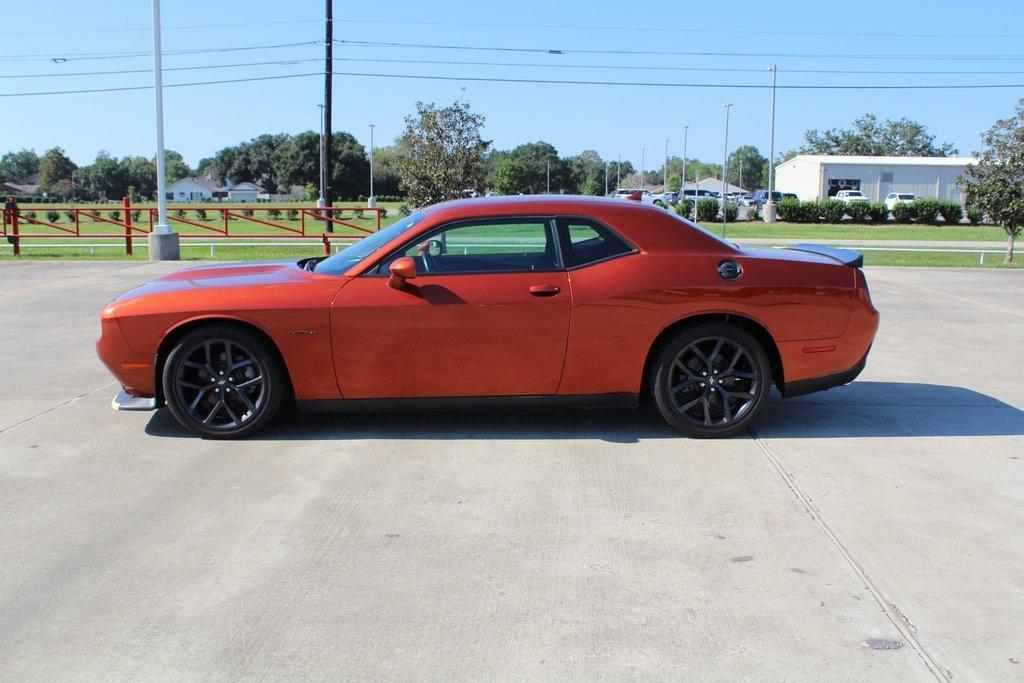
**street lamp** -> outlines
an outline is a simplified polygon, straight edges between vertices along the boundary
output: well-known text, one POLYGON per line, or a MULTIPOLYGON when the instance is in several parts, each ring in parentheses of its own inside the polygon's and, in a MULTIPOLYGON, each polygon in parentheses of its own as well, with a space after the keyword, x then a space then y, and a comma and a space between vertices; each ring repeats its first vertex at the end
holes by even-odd
POLYGON ((374 149, 374 132, 375 124, 369 124, 370 132, 370 145, 369 164, 370 168, 369 191, 368 206, 372 208, 376 206, 376 198, 374 194, 374 171, 373 167, 374 149))
POLYGON ((546 194, 550 194, 550 162, 546 162, 546 194))
POLYGON ((607 196, 609 191, 609 166, 610 162, 606 161, 605 166, 605 177, 604 188, 605 190, 604 195, 607 196))
POLYGON ((162 58, 160 12, 160 0, 153 0, 152 6, 153 20, 154 66, 154 80, 157 152, 156 156, 158 205, 158 221, 148 238, 150 260, 180 260, 180 246, 179 235, 173 231, 167 221, 166 176, 163 117, 162 82, 162 58))
POLYGON ((722 221, 722 236, 725 237, 726 227, 726 180, 728 172, 728 139, 729 117, 732 104, 730 103, 723 104, 726 113, 725 117, 724 146, 722 174, 722 195, 721 199, 722 221))
POLYGON ((646 148, 642 147, 641 165, 640 174, 640 188, 642 191, 645 187, 645 156, 646 148))
POLYGON ((324 104, 318 104, 317 106, 320 110, 320 126, 319 149, 319 195, 316 204, 318 208, 325 206, 324 190, 326 186, 325 145, 324 144, 324 127, 325 119, 324 104))
POLYGON ((770 137, 768 190, 768 194, 764 208, 763 219, 765 223, 775 223, 776 219, 776 207, 773 196, 774 190, 774 148, 776 83, 777 69, 776 65, 771 65, 769 69, 772 77, 770 114, 770 137))

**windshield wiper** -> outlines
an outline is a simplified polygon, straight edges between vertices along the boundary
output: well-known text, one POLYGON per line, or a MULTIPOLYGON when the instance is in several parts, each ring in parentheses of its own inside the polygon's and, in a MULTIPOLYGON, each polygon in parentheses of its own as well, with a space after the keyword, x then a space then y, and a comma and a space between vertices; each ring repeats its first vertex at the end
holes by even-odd
POLYGON ((296 264, 298 266, 304 270, 314 272, 317 265, 322 261, 328 257, 324 256, 320 256, 318 257, 312 257, 299 260, 296 264))

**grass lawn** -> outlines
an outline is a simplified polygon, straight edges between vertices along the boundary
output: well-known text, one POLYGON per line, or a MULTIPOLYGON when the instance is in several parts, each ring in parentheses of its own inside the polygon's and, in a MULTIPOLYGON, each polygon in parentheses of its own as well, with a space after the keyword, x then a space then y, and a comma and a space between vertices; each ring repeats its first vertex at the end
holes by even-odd
MULTIPOLYGON (((981 241, 1006 242, 1006 234, 1000 227, 963 225, 951 226, 936 226, 909 224, 875 226, 847 224, 801 224, 779 223, 770 225, 759 222, 739 222, 726 224, 726 237, 730 239, 757 238, 788 240, 822 239, 869 240, 967 241, 981 241)), ((716 234, 721 234, 721 223, 710 223, 703 226, 716 234)))

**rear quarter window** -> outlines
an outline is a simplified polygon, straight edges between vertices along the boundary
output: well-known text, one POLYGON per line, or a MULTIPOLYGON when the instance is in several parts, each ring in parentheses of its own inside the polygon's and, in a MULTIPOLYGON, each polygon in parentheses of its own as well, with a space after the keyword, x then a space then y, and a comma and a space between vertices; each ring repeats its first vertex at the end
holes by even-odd
POLYGON ((565 268, 578 267, 633 253, 637 250, 608 227, 596 222, 585 219, 563 218, 557 220, 559 237, 565 268))

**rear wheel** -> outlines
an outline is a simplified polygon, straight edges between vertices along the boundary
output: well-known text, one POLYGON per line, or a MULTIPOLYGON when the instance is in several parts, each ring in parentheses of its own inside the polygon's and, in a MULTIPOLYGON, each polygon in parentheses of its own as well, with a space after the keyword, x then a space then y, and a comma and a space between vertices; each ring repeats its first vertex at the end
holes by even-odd
POLYGON ((743 329, 727 323, 706 323, 683 330, 663 347, 652 370, 651 384, 654 399, 660 413, 668 423, 688 436, 697 437, 725 437, 741 431, 752 421, 763 405, 770 386, 770 365, 765 351, 754 337, 743 329))
POLYGON ((201 327, 187 334, 173 347, 164 366, 162 381, 165 399, 171 412, 184 427, 205 438, 226 439, 246 436, 265 426, 280 409, 284 392, 284 372, 275 350, 262 338, 248 331, 227 325, 201 327))

